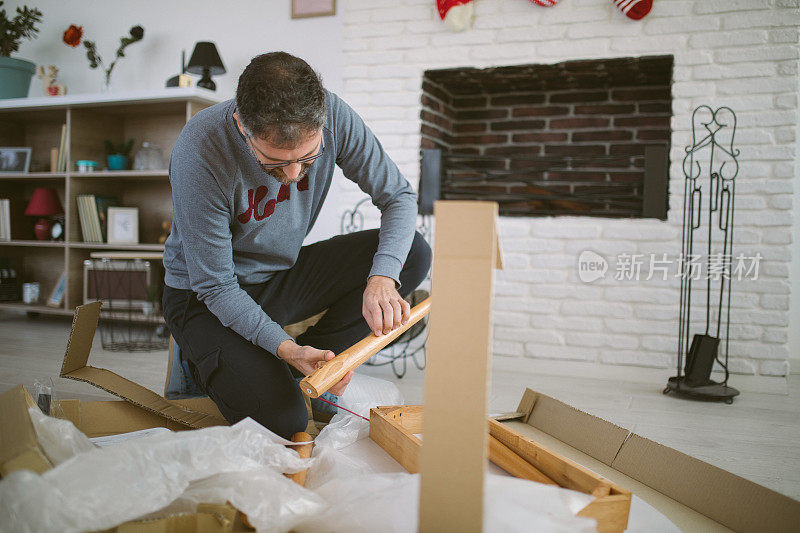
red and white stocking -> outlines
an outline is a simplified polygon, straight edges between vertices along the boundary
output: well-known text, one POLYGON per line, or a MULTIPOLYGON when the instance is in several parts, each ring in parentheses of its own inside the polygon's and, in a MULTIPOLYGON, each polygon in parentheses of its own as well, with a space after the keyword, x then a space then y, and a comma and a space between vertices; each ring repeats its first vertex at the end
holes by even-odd
POLYGON ((436 0, 437 8, 440 17, 447 27, 454 32, 461 32, 469 26, 471 26, 474 14, 474 9, 473 0, 436 0))
POLYGON ((556 5, 560 0, 531 0, 531 2, 537 5, 544 7, 552 7, 556 5))
POLYGON ((612 0, 615 5, 629 18, 635 20, 639 20, 645 17, 650 11, 652 7, 652 0, 612 0))

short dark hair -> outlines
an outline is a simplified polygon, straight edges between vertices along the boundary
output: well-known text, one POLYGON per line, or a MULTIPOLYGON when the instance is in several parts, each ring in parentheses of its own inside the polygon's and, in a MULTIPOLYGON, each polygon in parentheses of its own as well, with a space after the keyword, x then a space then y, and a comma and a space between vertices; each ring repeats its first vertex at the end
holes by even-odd
POLYGON ((293 148, 324 125, 326 117, 325 94, 320 76, 303 60, 285 52, 270 52, 254 57, 239 78, 236 94, 237 110, 243 127, 248 134, 264 139, 278 146, 293 148))

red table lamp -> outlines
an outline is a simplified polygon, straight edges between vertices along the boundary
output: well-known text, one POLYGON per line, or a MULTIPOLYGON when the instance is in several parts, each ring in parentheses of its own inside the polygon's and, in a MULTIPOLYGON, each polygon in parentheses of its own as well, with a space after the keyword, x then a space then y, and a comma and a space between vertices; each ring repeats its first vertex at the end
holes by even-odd
POLYGON ((51 225, 51 221, 48 217, 52 217, 58 215, 63 214, 63 209, 55 190, 51 188, 37 188, 34 192, 32 198, 25 211, 25 215, 42 217, 36 223, 34 227, 35 235, 38 240, 46 240, 50 237, 51 225))

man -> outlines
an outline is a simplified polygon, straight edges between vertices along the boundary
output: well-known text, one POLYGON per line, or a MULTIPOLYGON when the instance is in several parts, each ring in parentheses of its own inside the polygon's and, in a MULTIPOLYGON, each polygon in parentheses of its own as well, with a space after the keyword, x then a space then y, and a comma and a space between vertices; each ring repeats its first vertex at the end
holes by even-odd
MULTIPOLYGON (((308 415, 296 378, 309 374, 320 364, 372 332, 383 336, 409 319, 410 306, 403 300, 425 277, 430 265, 430 248, 416 231, 416 195, 359 116, 341 99, 324 89, 318 76, 306 62, 282 51, 256 56, 240 76, 235 99, 202 110, 186 124, 172 152, 169 171, 173 200, 173 229, 165 245, 164 317, 197 383, 213 399, 229 423, 249 416, 285 438, 305 429, 308 415), (332 180, 335 164, 368 195, 381 212, 381 229, 341 235, 302 248, 302 243, 316 220, 332 180), (320 321, 294 340, 281 327, 307 318, 327 309, 320 321)), ((335 396, 343 393, 352 376, 352 371, 330 390, 335 396)))

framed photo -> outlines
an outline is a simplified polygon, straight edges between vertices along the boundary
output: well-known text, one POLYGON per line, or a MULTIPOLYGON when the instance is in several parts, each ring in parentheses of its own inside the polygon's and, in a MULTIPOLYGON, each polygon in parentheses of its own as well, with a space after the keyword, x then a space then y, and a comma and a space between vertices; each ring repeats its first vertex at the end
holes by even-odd
POLYGON ((65 270, 61 275, 53 290, 48 298, 46 305, 52 307, 60 307, 63 301, 64 295, 66 288, 66 279, 67 273, 65 270))
POLYGON ((291 19, 327 16, 334 16, 336 13, 336 0, 291 0, 292 6, 291 19))
POLYGON ((138 208, 112 207, 108 207, 107 218, 107 242, 110 244, 139 244, 138 218, 138 208))
POLYGON ((32 148, 28 147, 0 147, 0 173, 28 173, 31 159, 32 148))

